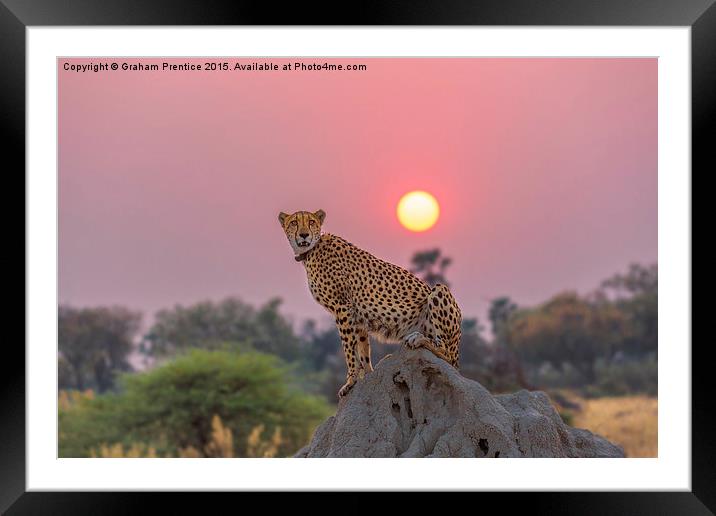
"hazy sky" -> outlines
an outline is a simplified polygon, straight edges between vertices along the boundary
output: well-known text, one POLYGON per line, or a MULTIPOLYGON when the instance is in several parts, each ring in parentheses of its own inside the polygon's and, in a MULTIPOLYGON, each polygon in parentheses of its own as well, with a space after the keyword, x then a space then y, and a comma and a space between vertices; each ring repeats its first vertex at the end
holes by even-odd
MULTIPOLYGON (((483 317, 489 298, 507 294, 520 304, 537 303, 564 289, 588 290, 632 261, 655 262, 657 258, 657 60, 617 59, 344 59, 327 62, 367 64, 366 71, 129 71, 71 72, 59 61, 59 301, 79 306, 121 304, 150 314, 160 308, 234 295, 258 304, 278 295, 285 299, 284 312, 298 322, 305 317, 323 318, 326 314, 310 296, 302 264, 296 263, 276 217, 279 211, 326 210, 325 228, 388 261, 407 267, 413 251, 438 246, 455 259, 447 275, 464 314, 483 317), (431 231, 413 234, 400 226, 394 212, 401 194, 418 189, 430 191, 441 204, 441 218, 431 231)), ((295 60, 272 59, 279 66, 295 60)), ((72 64, 87 64, 91 60, 75 59, 72 64)), ((145 64, 168 60, 140 60, 145 64)))

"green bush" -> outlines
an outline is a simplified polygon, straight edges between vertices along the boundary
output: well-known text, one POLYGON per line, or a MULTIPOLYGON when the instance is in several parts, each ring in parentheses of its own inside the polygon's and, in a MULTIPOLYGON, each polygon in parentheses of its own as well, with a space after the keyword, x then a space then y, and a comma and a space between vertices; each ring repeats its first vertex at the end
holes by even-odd
POLYGON ((149 372, 125 375, 121 379, 121 392, 81 400, 59 412, 61 457, 86 457, 102 444, 122 443, 128 446, 140 442, 155 447, 159 455, 177 455, 181 449, 190 447, 203 451, 211 440, 212 418, 216 414, 233 434, 235 456, 246 456, 247 438, 257 426, 263 425, 266 435, 272 435, 276 428, 280 428, 282 439, 279 456, 291 455, 308 441, 315 426, 327 416, 330 410, 323 398, 307 394, 297 388, 291 380, 291 370, 275 357, 255 352, 238 354, 227 351, 192 350, 149 372))
POLYGON ((578 390, 587 397, 618 396, 637 394, 656 396, 658 383, 658 365, 656 355, 652 353, 644 356, 630 357, 608 360, 604 358, 595 359, 594 368, 595 379, 592 383, 587 382, 582 374, 568 362, 561 363, 561 368, 557 369, 549 363, 544 363, 539 367, 530 371, 530 381, 544 389, 569 388, 578 390))
POLYGON ((119 396, 114 393, 93 397, 90 390, 85 396, 77 391, 60 391, 60 400, 67 397, 68 392, 74 400, 68 407, 66 403, 60 403, 58 424, 59 422, 59 457, 90 457, 91 448, 103 443, 126 442, 123 430, 118 424, 120 417, 118 400, 119 396))
POLYGON ((658 366, 656 354, 650 354, 645 357, 633 358, 627 358, 617 362, 608 362, 602 358, 596 361, 595 368, 597 375, 597 382, 585 388, 585 395, 590 397, 613 396, 618 396, 634 394, 643 394, 653 396, 657 396, 658 378, 658 366))
POLYGON ((578 370, 569 362, 564 362, 555 367, 551 362, 545 362, 536 367, 531 367, 529 375, 530 379, 534 385, 549 389, 579 388, 587 384, 583 374, 578 370))

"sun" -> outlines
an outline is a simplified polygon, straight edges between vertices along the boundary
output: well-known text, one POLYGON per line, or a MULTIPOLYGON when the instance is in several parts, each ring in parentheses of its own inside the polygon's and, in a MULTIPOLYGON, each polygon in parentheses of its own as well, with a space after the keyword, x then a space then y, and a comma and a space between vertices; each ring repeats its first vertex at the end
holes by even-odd
POLYGON ((438 203, 434 196, 427 192, 423 191, 412 191, 402 196, 397 206, 397 215, 398 219, 403 226, 411 231, 420 232, 431 228, 436 222, 439 216, 440 211, 438 203))

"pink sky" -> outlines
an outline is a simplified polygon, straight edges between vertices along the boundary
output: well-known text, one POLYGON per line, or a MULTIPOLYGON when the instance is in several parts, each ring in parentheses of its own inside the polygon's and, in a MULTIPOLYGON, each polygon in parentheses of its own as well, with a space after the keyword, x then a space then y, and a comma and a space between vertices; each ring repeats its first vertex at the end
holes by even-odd
MULTIPOLYGON (((304 317, 324 318, 326 314, 310 296, 302 266, 296 262, 276 218, 279 211, 326 210, 325 228, 382 258, 407 268, 412 252, 438 246, 455 260, 447 275, 464 315, 484 317, 489 298, 507 294, 520 304, 535 304, 564 289, 588 290, 632 261, 649 263, 657 261, 657 60, 649 59, 369 59, 328 59, 332 63, 364 63, 367 71, 330 71, 69 72, 59 63, 59 302, 81 306, 119 304, 144 311, 147 318, 159 308, 234 295, 256 304, 278 295, 285 300, 283 311, 299 323, 304 317), (413 234, 399 225, 394 211, 401 194, 418 189, 430 191, 441 204, 441 218, 432 230, 413 234)), ((188 62, 180 60, 145 60, 141 63, 188 62)), ((72 59, 73 64, 105 60, 72 59)), ((269 60, 280 65, 296 60, 269 60)))

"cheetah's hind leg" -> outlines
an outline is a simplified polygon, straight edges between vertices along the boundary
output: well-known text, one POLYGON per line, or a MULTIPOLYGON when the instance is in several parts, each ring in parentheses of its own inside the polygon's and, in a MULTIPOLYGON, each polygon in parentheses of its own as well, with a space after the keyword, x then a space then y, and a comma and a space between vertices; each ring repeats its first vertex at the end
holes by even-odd
POLYGON ((414 331, 405 337, 404 342, 407 348, 412 349, 416 349, 422 347, 430 351, 438 357, 450 363, 451 363, 451 358, 440 346, 438 340, 438 345, 418 331, 414 331))
POLYGON ((461 336, 461 328, 462 318, 460 310, 455 299, 447 286, 438 283, 432 289, 427 299, 428 321, 427 327, 431 328, 435 333, 435 340, 446 357, 445 360, 458 370, 459 361, 459 348, 461 336))
POLYGON ((423 315, 422 330, 428 333, 428 337, 419 331, 415 331, 407 335, 405 339, 406 346, 412 349, 419 347, 424 347, 456 368, 458 367, 461 316, 458 306, 449 290, 445 285, 438 284, 433 287, 428 297, 423 315))

